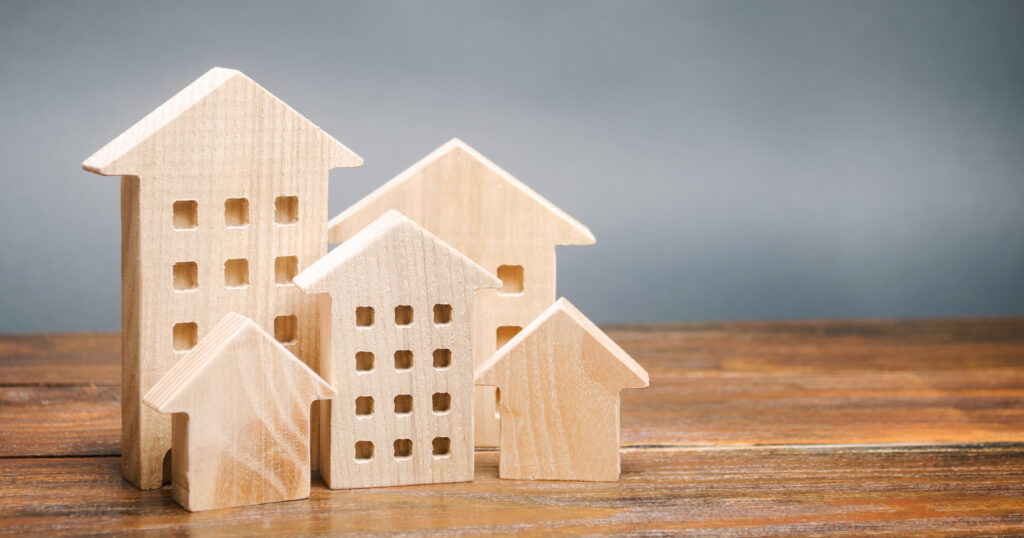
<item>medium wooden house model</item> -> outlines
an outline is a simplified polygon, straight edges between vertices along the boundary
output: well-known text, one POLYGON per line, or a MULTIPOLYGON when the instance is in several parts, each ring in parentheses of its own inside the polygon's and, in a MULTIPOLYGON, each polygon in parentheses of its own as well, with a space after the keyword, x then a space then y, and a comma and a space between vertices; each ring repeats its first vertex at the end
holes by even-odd
MULTIPOLYGON (((589 245, 596 241, 588 229, 462 141, 454 138, 330 221, 329 239, 333 244, 346 241, 388 210, 398 210, 502 280, 502 287, 481 292, 475 325, 475 364, 479 365, 553 302, 556 297, 555 245, 589 245)), ((476 402, 476 446, 497 447, 496 392, 491 388, 478 387, 476 402)))
POLYGON ((236 313, 229 313, 145 395, 145 403, 161 413, 173 414, 172 494, 176 501, 190 511, 195 511, 306 498, 310 491, 310 406, 313 401, 335 396, 332 388, 270 335, 249 319, 236 313))
POLYGON ((328 172, 331 168, 360 166, 361 158, 237 70, 213 68, 83 162, 83 169, 102 175, 121 175, 122 211, 122 472, 127 479, 143 490, 160 487, 171 444, 170 420, 139 404, 142 396, 228 312, 238 312, 252 319, 305 362, 316 369, 319 319, 315 303, 292 285, 292 277, 326 252, 326 234, 328 172))
POLYGON ((297 276, 294 283, 310 294, 323 294, 324 322, 322 349, 330 351, 321 358, 321 374, 339 391, 328 404, 321 427, 320 474, 331 489, 468 481, 473 479, 473 326, 476 290, 500 286, 500 280, 399 212, 388 211, 297 276))

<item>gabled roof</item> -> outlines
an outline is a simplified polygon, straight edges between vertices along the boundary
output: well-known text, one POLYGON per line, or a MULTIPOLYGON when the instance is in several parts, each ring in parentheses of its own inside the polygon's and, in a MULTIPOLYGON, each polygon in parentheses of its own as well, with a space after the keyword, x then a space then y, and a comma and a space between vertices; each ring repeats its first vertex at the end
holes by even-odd
MULTIPOLYGON (((259 359, 278 361, 286 369, 301 380, 309 389, 310 394, 294 394, 292 398, 307 397, 311 400, 331 397, 337 394, 333 388, 254 322, 245 316, 233 312, 226 315, 198 344, 176 363, 146 394, 143 399, 146 404, 162 413, 187 412, 188 402, 194 399, 193 389, 206 377, 219 375, 217 364, 237 351, 236 346, 245 348, 245 357, 252 357, 252 365, 246 365, 247 370, 271 369, 274 365, 267 364, 259 359), (268 354, 261 354, 261 350, 268 350, 268 354), (256 345, 264 349, 257 351, 256 345)), ((210 380, 223 384, 240 383, 239 379, 226 378, 210 380)), ((217 401, 216 394, 201 394, 203 398, 213 402, 217 401)))
MULTIPOLYGON (((231 106, 241 95, 256 97, 246 104, 252 105, 270 103, 283 107, 300 123, 309 128, 328 148, 330 167, 354 167, 363 164, 360 157, 250 79, 240 71, 218 67, 214 67, 88 158, 82 165, 85 170, 103 175, 138 174, 142 170, 136 170, 130 161, 133 154, 140 150, 144 143, 162 130, 187 116, 189 111, 202 103, 222 97, 228 99, 216 114, 205 116, 222 118, 243 112, 231 106), (221 92, 229 90, 235 93, 221 96, 221 92)), ((180 137, 173 141, 184 144, 194 144, 200 149, 209 142, 203 139, 202 125, 188 133, 194 136, 180 137)))
MULTIPOLYGON (((589 377, 602 384, 612 392, 625 388, 641 388, 649 386, 649 375, 637 362, 565 298, 560 298, 476 369, 475 378, 477 384, 492 384, 491 377, 495 367, 505 361, 512 360, 512 355, 519 355, 523 348, 537 349, 545 347, 533 342, 544 328, 553 327, 554 333, 546 336, 569 340, 575 337, 571 332, 579 334, 595 343, 596 347, 584 346, 580 349, 590 348, 598 353, 583 353, 582 360, 589 377)), ((572 360, 574 357, 558 357, 559 360, 572 360)))
MULTIPOLYGON (((483 187, 490 192, 498 192, 499 183, 511 187, 508 191, 513 203, 539 206, 548 217, 547 222, 529 222, 528 226, 558 226, 555 235, 556 244, 571 245, 587 245, 595 243, 595 238, 588 228, 573 218, 461 140, 455 137, 329 221, 329 241, 342 242, 373 218, 387 209, 398 209, 406 213, 412 209, 394 203, 404 190, 440 194, 435 203, 453 206, 458 204, 475 203, 459 191, 457 182, 467 180, 493 183, 483 187), (469 178, 458 177, 449 171, 458 168, 458 160, 467 158, 481 165, 484 172, 475 177, 469 178), (424 181, 443 182, 448 184, 422 185, 424 181)), ((494 219, 493 215, 481 215, 481 219, 494 219)), ((418 220, 418 215, 407 213, 413 218, 418 220)), ((467 226, 476 226, 476 222, 468 222, 467 226)), ((423 224, 429 227, 430 223, 424 220, 423 224)))
MULTIPOLYGON (((362 278, 366 273, 358 261, 371 256, 375 264, 384 256, 395 256, 397 262, 407 266, 417 263, 432 264, 432 267, 423 267, 424 271, 461 282, 472 289, 495 288, 501 286, 501 281, 467 257, 398 211, 390 210, 296 276, 292 281, 302 290, 313 293, 330 291, 330 281, 337 279, 346 279, 351 275, 362 278)), ((380 286, 389 286, 383 280, 389 268, 384 267, 380 273, 368 276, 378 281, 380 286)))

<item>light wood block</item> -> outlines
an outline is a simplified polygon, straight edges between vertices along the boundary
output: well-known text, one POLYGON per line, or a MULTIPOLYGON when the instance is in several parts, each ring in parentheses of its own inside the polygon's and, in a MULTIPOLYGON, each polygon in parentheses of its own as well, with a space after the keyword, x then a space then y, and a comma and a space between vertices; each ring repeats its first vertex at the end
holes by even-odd
POLYGON ((86 160, 82 168, 100 175, 122 175, 122 472, 129 481, 142 489, 160 488, 171 443, 170 419, 140 405, 141 397, 228 312, 240 312, 279 338, 290 351, 316 370, 319 320, 316 304, 291 284, 290 277, 326 253, 327 183, 330 168, 360 166, 362 159, 243 74, 231 69, 213 68, 86 160))
POLYGON ((264 330, 242 315, 230 312, 145 395, 144 402, 158 412, 173 414, 172 490, 174 499, 189 511, 196 511, 307 498, 310 491, 310 407, 314 400, 329 398, 337 394, 331 387, 264 330))
POLYGON ((499 287, 500 283, 493 275, 400 213, 389 211, 298 275, 294 281, 301 289, 324 298, 321 374, 338 389, 338 395, 325 408, 321 430, 320 473, 331 489, 468 481, 473 479, 473 326, 476 289, 499 287))
MULTIPOLYGON (((475 323, 475 344, 474 359, 477 366, 494 353, 498 346, 531 321, 556 299, 555 245, 589 245, 596 241, 588 229, 462 141, 454 138, 330 221, 329 241, 341 244, 389 209, 398 210, 504 281, 500 289, 482 291, 478 296, 478 313, 475 323)), ((475 405, 476 446, 497 447, 498 435, 494 388, 478 387, 475 405)))
POLYGON ((501 429, 499 471, 501 479, 615 481, 619 478, 620 391, 625 388, 643 388, 649 385, 648 373, 613 341, 563 297, 546 310, 478 369, 475 378, 477 384, 496 386, 500 392, 501 429))

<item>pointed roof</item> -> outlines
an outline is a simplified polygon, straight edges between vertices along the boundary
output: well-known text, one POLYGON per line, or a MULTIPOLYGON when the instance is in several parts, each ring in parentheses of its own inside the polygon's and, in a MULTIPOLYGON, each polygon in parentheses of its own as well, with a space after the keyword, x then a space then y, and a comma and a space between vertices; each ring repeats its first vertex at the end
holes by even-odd
MULTIPOLYGON (((270 373, 275 365, 266 364, 267 357, 277 362, 310 389, 309 395, 295 394, 293 398, 308 396, 311 400, 334 397, 336 393, 333 388, 254 322, 245 316, 232 312, 224 317, 198 344, 176 363, 146 394, 143 399, 146 404, 162 413, 186 412, 187 403, 192 397, 197 385, 206 377, 219 375, 218 363, 231 358, 232 351, 241 345, 246 351, 246 357, 252 357, 252 365, 246 365, 248 371, 265 369, 270 373), (256 345, 269 350, 269 354, 261 357, 256 345)), ((211 382, 238 383, 237 379, 212 379, 211 382)), ((204 398, 214 396, 203 394, 204 398)))
MULTIPOLYGON (((239 71, 215 66, 91 156, 83 164, 83 169, 102 175, 138 174, 141 170, 134 169, 140 164, 132 161, 133 155, 144 148, 146 142, 169 126, 189 118, 188 112, 207 102, 213 109, 218 107, 217 98, 227 99, 213 113, 205 115, 204 119, 216 118, 222 120, 226 117, 242 113, 232 100, 243 96, 255 97, 249 104, 271 104, 284 108, 293 119, 310 131, 325 145, 329 156, 328 161, 331 167, 354 167, 363 164, 360 157, 239 71)), ((210 141, 203 139, 203 128, 190 130, 191 136, 173 139, 174 143, 205 145, 210 141)))
MULTIPOLYGON (((588 351, 582 353, 583 366, 589 377, 602 384, 612 392, 617 392, 623 388, 641 388, 649 386, 649 374, 636 361, 565 298, 560 298, 476 369, 475 379, 477 384, 488 384, 489 378, 498 364, 509 360, 525 346, 534 347, 533 342, 545 328, 552 327, 556 337, 560 339, 571 339, 570 331, 580 334, 596 346, 583 345, 580 349, 588 351)), ((572 357, 563 357, 566 361, 572 357)))
MULTIPOLYGON (((473 289, 494 288, 501 286, 501 281, 470 259, 398 211, 390 210, 296 276, 293 281, 301 290, 314 293, 330 291, 329 281, 349 275, 363 276, 366 272, 358 261, 372 256, 375 261, 386 255, 401 257, 415 256, 415 262, 432 263, 434 271, 424 266, 425 272, 436 273, 440 270, 443 278, 457 279, 473 289), (423 253, 414 256, 415 251, 423 253)), ((382 273, 368 276, 384 285, 382 273)))
MULTIPOLYGON (((506 194, 518 204, 529 204, 542 208, 547 222, 529 222, 530 226, 540 225, 558 227, 553 236, 557 244, 568 245, 587 245, 595 243, 595 238, 588 228, 566 213, 458 138, 455 137, 329 221, 329 237, 332 242, 341 242, 354 233, 373 216, 388 208, 401 210, 419 221, 418 216, 410 212, 412 208, 399 206, 394 203, 404 190, 416 192, 439 192, 446 203, 476 203, 467 196, 451 197, 452 191, 460 191, 451 187, 461 181, 481 182, 492 182, 492 185, 482 187, 489 193, 506 192, 496 187, 502 184, 511 187, 506 194), (459 177, 459 160, 465 158, 479 164, 481 172, 469 178, 459 177), (439 182, 444 181, 450 185, 422 185, 427 181, 439 182)), ((482 219, 490 220, 492 215, 481 215, 482 219)), ((472 227, 478 223, 467 223, 472 227)))

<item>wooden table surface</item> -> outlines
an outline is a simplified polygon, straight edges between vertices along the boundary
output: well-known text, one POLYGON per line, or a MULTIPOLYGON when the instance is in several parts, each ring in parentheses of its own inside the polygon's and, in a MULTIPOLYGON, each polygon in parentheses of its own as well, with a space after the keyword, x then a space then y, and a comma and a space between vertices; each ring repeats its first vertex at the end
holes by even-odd
POLYGON ((478 452, 474 483, 330 492, 317 477, 309 500, 190 514, 171 501, 169 487, 142 493, 121 479, 119 471, 119 343, 117 334, 61 334, 0 337, 0 533, 31 535, 56 532, 85 533, 320 534, 425 532, 463 534, 531 532, 541 534, 620 533, 771 534, 1001 534, 1024 533, 1024 319, 917 321, 840 321, 680 324, 609 327, 607 332, 650 372, 651 388, 622 393, 622 479, 617 483, 499 481, 496 452, 478 452))

